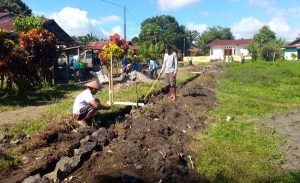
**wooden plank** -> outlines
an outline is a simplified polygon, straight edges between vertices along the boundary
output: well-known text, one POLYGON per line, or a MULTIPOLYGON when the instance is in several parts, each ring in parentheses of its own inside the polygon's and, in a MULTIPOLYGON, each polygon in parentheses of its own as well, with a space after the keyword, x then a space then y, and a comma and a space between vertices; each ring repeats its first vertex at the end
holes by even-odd
POLYGON ((191 72, 189 73, 198 74, 203 74, 203 71, 199 71, 201 72, 191 72))
MULTIPOLYGON (((136 106, 137 104, 136 102, 113 102, 114 105, 129 105, 136 106)), ((143 106, 146 104, 142 103, 138 103, 138 105, 139 106, 143 106)))

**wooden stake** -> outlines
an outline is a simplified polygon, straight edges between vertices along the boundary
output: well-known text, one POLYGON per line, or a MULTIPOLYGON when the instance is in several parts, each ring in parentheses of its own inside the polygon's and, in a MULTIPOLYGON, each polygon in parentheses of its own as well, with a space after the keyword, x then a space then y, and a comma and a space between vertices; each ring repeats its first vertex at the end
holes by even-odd
POLYGON ((138 95, 137 84, 136 79, 137 81, 137 71, 135 71, 135 84, 136 98, 136 107, 138 107, 138 95))
POLYGON ((146 95, 145 94, 144 100, 145 100, 152 90, 154 86, 160 77, 160 74, 155 81, 146 95))
POLYGON ((113 103, 113 77, 112 79, 113 75, 112 71, 113 69, 112 70, 113 65, 112 56, 112 51, 110 54, 111 59, 110 66, 110 70, 109 85, 109 104, 112 105, 113 103))
MULTIPOLYGON (((114 96, 113 83, 113 69, 111 66, 111 84, 112 98, 112 102, 114 102, 114 96)), ((113 64, 113 54, 111 51, 111 64, 113 64)))

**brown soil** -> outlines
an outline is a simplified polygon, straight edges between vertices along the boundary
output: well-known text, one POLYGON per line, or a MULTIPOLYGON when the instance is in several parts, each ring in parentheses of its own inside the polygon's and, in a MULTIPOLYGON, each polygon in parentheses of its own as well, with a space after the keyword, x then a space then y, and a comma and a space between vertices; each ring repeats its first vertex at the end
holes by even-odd
MULTIPOLYGON (((64 180, 64 182, 208 182, 206 178, 198 174, 194 168, 193 161, 196 157, 190 146, 192 137, 189 133, 205 128, 210 121, 203 112, 213 109, 216 103, 216 98, 214 94, 214 81, 211 74, 209 73, 196 77, 192 80, 178 87, 178 99, 174 102, 170 101, 167 95, 161 93, 153 94, 145 107, 131 110, 130 115, 127 114, 122 122, 116 124, 110 123, 104 124, 110 131, 114 131, 118 135, 112 137, 110 142, 103 146, 94 149, 94 151, 81 167, 77 168, 69 175, 64 180)), ((89 129, 78 129, 78 126, 69 120, 63 120, 45 130, 44 132, 38 135, 34 136, 29 140, 20 145, 15 146, 24 154, 23 163, 8 172, 0 171, 0 182, 21 182, 25 178, 39 173, 42 176, 53 171, 60 158, 64 156, 72 156, 74 149, 80 145, 80 140, 97 129, 93 128, 89 129)), ((13 147, 8 144, 0 148, 2 155, 13 147)), ((218 65, 202 71, 207 72, 213 70, 219 71, 222 66, 218 65)))
POLYGON ((210 110, 215 106, 215 97, 212 91, 202 87, 200 84, 200 78, 194 79, 194 81, 179 89, 179 95, 181 95, 176 102, 169 101, 167 97, 161 94, 151 99, 151 103, 146 107, 134 112, 132 118, 127 119, 116 128, 119 137, 113 140, 108 146, 104 147, 102 152, 93 156, 80 168, 67 178, 64 182, 126 182, 127 178, 131 182, 207 182, 207 179, 198 174, 193 168, 192 162, 187 156, 191 156, 193 160, 196 156, 189 146, 192 138, 188 133, 206 127, 208 121, 207 117, 201 115, 202 112, 210 110))
POLYGON ((274 115, 271 117, 263 120, 264 123, 269 125, 275 129, 278 133, 282 134, 286 138, 288 142, 288 146, 286 151, 287 153, 286 161, 283 165, 283 169, 293 171, 299 171, 300 169, 300 110, 295 110, 297 111, 294 111, 279 115, 274 115))

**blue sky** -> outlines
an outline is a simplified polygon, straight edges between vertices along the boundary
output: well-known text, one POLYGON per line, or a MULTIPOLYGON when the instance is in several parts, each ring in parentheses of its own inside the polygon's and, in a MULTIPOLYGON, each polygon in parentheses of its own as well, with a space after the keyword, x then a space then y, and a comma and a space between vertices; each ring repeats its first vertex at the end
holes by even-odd
POLYGON ((138 35, 140 31, 140 25, 142 21, 148 18, 160 15, 170 15, 176 18, 179 24, 183 25, 192 30, 196 30, 200 33, 213 26, 220 26, 230 28, 236 38, 251 38, 263 25, 267 25, 275 32, 277 37, 292 41, 300 34, 300 0, 23 0, 24 3, 28 5, 35 15, 43 15, 47 18, 54 19, 65 31, 71 35, 85 35, 88 33, 92 33, 98 37, 106 38, 113 33, 117 33, 124 37, 124 4, 126 7, 126 34, 128 39, 138 35))

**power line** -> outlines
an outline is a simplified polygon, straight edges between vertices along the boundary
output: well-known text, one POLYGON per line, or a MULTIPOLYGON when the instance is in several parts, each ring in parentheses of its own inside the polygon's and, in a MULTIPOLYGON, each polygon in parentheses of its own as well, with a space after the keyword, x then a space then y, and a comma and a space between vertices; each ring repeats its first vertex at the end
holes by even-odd
POLYGON ((126 10, 127 10, 134 23, 137 25, 135 26, 139 26, 139 25, 129 9, 124 5, 122 5, 109 1, 105 0, 101 0, 101 1, 114 5, 119 7, 124 8, 124 37, 126 41, 126 10))
POLYGON ((134 17, 129 9, 126 7, 126 8, 128 11, 130 16, 133 20, 135 22, 136 26, 140 26, 139 25, 134 17))
POLYGON ((105 0, 101 0, 101 1, 117 6, 123 8, 124 14, 124 38, 126 42, 126 6, 125 5, 123 6, 119 4, 114 3, 110 1, 105 0))
POLYGON ((106 0, 100 0, 102 1, 113 5, 118 6, 123 8, 123 5, 120 5, 106 0))

